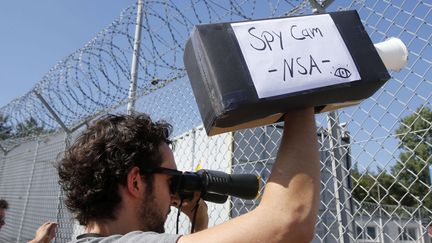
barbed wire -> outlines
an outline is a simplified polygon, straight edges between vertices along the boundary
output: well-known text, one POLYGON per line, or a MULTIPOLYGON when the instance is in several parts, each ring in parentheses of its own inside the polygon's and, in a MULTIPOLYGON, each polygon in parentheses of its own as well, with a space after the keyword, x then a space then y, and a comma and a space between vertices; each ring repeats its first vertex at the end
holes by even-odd
MULTIPOLYGON (((208 138, 202 126, 194 98, 182 62, 184 45, 193 26, 198 24, 305 14, 311 14, 313 9, 330 5, 327 11, 356 9, 374 44, 392 36, 400 38, 407 46, 409 51, 408 65, 398 73, 391 72, 392 78, 370 98, 364 101, 360 105, 339 110, 335 116, 320 114, 316 116, 321 154, 321 202, 316 236, 319 241, 362 240, 363 234, 352 230, 352 226, 375 227, 378 219, 382 220, 376 233, 394 242, 404 234, 383 229, 416 227, 417 236, 409 236, 416 242, 427 236, 426 229, 431 226, 432 205, 430 199, 432 191, 428 170, 431 164, 430 147, 432 85, 431 4, 423 0, 383 1, 379 0, 317 1, 311 7, 310 0, 297 1, 279 0, 185 0, 145 1, 138 75, 137 96, 137 110, 170 119, 175 123, 178 149, 174 149, 179 165, 192 170, 200 160, 215 168, 238 173, 258 173, 265 179, 270 173, 282 132, 282 126, 271 125, 208 138), (417 222, 417 216, 421 216, 423 221, 417 222), (223 165, 214 161, 229 163, 223 165)), ((56 173, 47 168, 29 172, 29 166, 40 161, 54 161, 59 152, 63 152, 68 143, 57 142, 64 140, 60 128, 69 131, 68 140, 78 135, 80 126, 108 112, 125 112, 128 98, 130 71, 137 6, 131 6, 123 11, 119 17, 86 45, 65 58, 51 69, 30 92, 0 109, 0 150, 0 189, 16 205, 21 202, 19 180, 28 181, 28 172, 40 175, 28 183, 28 188, 38 185, 46 191, 46 183, 38 182, 39 178, 55 178, 56 173), (30 143, 23 142, 38 137, 37 141, 30 143)), ((38 206, 16 211, 18 216, 34 224, 49 212, 56 212, 65 221, 56 238, 67 242, 74 227, 60 199, 58 206, 48 206, 38 200, 41 193, 34 190, 28 200, 38 206)), ((211 210, 214 217, 221 221, 248 211, 259 203, 235 200, 228 211, 211 210)), ((21 228, 32 237, 35 229, 31 226, 21 228)), ((58 193, 58 185, 55 181, 51 182, 51 190, 58 193)), ((9 235, 14 235, 17 227, 9 227, 9 235)), ((61 194, 55 194, 55 198, 62 198, 61 194)))
MULTIPOLYGON (((132 57, 137 6, 133 5, 122 11, 119 17, 83 47, 64 58, 50 69, 28 93, 15 99, 0 109, 0 115, 5 120, 3 125, 9 129, 6 135, 4 130, 0 130, 0 146, 6 149, 12 147, 17 137, 24 137, 21 135, 11 136, 16 133, 19 125, 33 120, 33 126, 43 129, 43 133, 49 133, 61 128, 73 131, 78 126, 87 122, 102 112, 115 109, 127 101, 130 76, 130 65, 132 57)), ((205 0, 176 1, 172 0, 145 1, 144 6, 143 21, 141 25, 142 33, 137 86, 137 99, 163 87, 168 83, 185 77, 186 73, 182 63, 183 49, 189 34, 195 24, 253 19, 304 13, 309 8, 308 1, 250 1, 228 0, 223 1, 205 0)))

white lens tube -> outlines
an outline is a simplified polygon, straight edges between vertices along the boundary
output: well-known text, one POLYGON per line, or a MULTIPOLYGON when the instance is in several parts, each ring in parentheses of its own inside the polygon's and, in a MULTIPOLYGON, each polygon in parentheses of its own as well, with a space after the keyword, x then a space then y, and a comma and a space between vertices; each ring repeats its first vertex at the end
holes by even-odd
POLYGON ((386 68, 392 70, 396 71, 400 71, 407 63, 408 55, 408 51, 406 46, 399 38, 392 37, 384 41, 373 45, 376 49, 386 68))

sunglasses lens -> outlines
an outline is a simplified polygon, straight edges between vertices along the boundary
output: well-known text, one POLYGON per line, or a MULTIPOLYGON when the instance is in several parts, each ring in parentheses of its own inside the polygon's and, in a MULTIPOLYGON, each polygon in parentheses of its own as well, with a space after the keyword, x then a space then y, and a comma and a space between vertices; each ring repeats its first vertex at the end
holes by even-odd
POLYGON ((172 176, 169 187, 170 189, 171 194, 176 194, 178 192, 178 188, 180 179, 180 176, 176 175, 175 175, 173 176, 172 176))

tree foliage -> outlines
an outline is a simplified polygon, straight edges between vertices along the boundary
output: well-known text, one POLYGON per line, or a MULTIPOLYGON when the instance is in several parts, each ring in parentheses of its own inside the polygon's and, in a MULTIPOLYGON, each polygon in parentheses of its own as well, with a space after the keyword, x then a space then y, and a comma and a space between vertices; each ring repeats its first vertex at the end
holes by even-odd
POLYGON ((362 201, 394 205, 415 206, 422 205, 432 210, 432 196, 430 190, 431 184, 429 172, 429 167, 432 163, 432 112, 430 108, 426 107, 420 107, 414 113, 403 118, 395 132, 400 142, 399 146, 400 152, 399 159, 394 166, 391 167, 390 172, 380 169, 374 173, 368 171, 364 172, 360 172, 357 167, 352 170, 353 186, 354 186, 353 197, 362 203, 362 201))
POLYGON ((0 141, 11 137, 12 135, 12 127, 8 125, 7 126, 8 118, 8 117, 0 114, 0 141))
POLYGON ((432 196, 429 189, 431 185, 429 171, 429 167, 432 161, 432 110, 426 107, 422 107, 417 109, 415 113, 404 118, 402 120, 399 127, 396 131, 397 136, 400 141, 400 148, 402 152, 400 154, 400 160, 392 169, 392 174, 395 176, 402 188, 402 192, 410 194, 402 199, 403 204, 413 206, 419 204, 419 200, 423 202, 428 208, 432 209, 432 196))
POLYGON ((43 126, 39 125, 37 121, 32 117, 28 119, 21 123, 17 124, 16 130, 15 137, 25 137, 35 135, 39 135, 43 133, 44 133, 45 130, 43 126))
POLYGON ((0 115, 0 141, 5 140, 11 138, 21 138, 29 136, 36 136, 45 133, 51 132, 51 130, 49 130, 45 129, 43 125, 40 125, 37 121, 37 120, 32 117, 31 117, 23 122, 19 123, 15 126, 8 125, 8 120, 10 119, 6 116, 0 115))

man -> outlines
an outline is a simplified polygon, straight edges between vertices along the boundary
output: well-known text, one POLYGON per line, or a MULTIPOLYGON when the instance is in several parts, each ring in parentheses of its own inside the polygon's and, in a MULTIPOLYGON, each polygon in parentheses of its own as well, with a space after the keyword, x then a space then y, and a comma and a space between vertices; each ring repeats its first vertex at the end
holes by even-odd
MULTIPOLYGON (((121 116, 109 116, 98 121, 84 132, 65 154, 59 165, 60 183, 66 194, 66 205, 74 213, 80 224, 85 225, 87 233, 78 237, 74 242, 219 242, 308 242, 312 240, 318 211, 319 195, 319 160, 313 108, 291 111, 286 114, 283 136, 278 154, 260 204, 252 211, 207 230, 207 218, 205 203, 199 201, 196 232, 182 236, 164 233, 164 224, 171 206, 179 206, 180 201, 176 192, 169 189, 174 177, 160 168, 177 169, 168 137, 171 126, 165 123, 153 123, 148 116, 140 114, 121 116)), ((196 202, 197 197, 181 209, 191 218, 193 214, 190 210, 196 202)))
POLYGON ((0 231, 1 229, 5 224, 5 219, 6 211, 8 208, 8 202, 6 200, 2 199, 0 199, 0 231))

